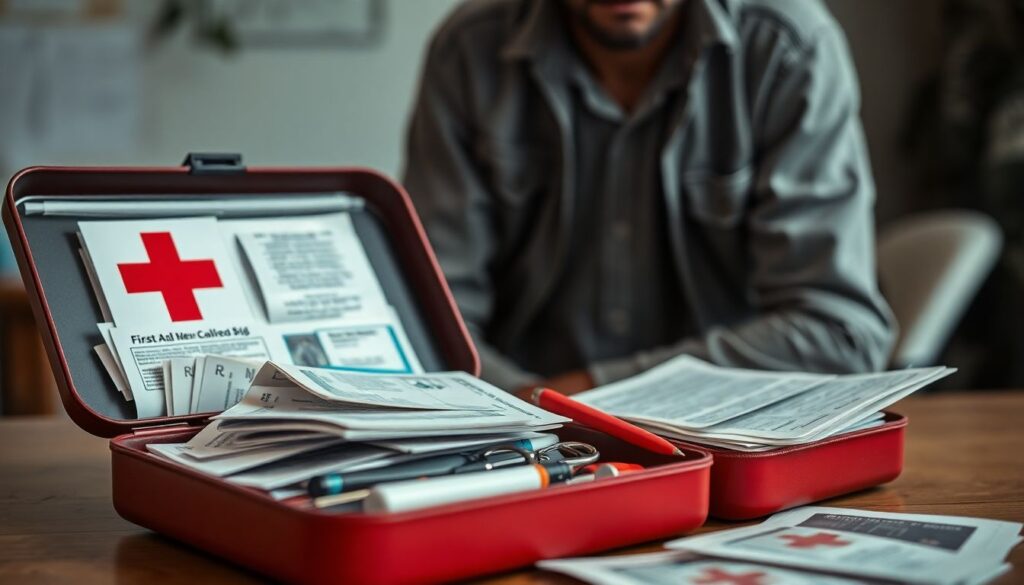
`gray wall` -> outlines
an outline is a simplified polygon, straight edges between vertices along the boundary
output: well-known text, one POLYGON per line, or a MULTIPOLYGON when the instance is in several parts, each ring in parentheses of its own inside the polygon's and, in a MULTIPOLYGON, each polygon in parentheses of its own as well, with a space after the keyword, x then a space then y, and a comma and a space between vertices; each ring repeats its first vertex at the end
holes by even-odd
MULTIPOLYGON (((395 175, 400 168, 402 139, 424 46, 431 31, 458 0, 390 0, 390 13, 385 40, 380 45, 366 49, 250 50, 230 58, 193 45, 185 35, 143 56, 144 121, 137 149, 115 151, 99 146, 84 152, 37 152, 0 161, 0 170, 8 174, 16 167, 32 164, 175 164, 190 150, 243 152, 249 164, 315 165, 320 164, 370 165, 395 175)), ((938 47, 937 14, 940 3, 935 0, 825 0, 846 29, 862 80, 865 123, 879 190, 878 214, 883 221, 904 211, 903 199, 911 187, 907 171, 895 148, 898 130, 911 89, 933 64, 938 47)))
POLYGON ((102 137, 98 137, 96 148, 86 151, 64 152, 37 152, 0 161, 8 175, 13 168, 33 164, 178 164, 187 151, 242 151, 248 164, 315 165, 368 165, 394 174, 398 168, 406 115, 413 95, 425 43, 436 24, 456 4, 456 0, 390 0, 385 39, 377 46, 362 48, 247 50, 231 57, 195 45, 185 31, 143 56, 142 83, 144 120, 137 149, 113 151, 102 146, 102 137))
POLYGON ((825 0, 828 6, 845 29, 861 80, 863 102, 862 113, 878 189, 877 215, 881 224, 908 211, 907 199, 914 190, 909 170, 899 152, 898 141, 903 116, 907 113, 912 91, 937 65, 941 46, 939 19, 942 2, 935 0, 825 0))

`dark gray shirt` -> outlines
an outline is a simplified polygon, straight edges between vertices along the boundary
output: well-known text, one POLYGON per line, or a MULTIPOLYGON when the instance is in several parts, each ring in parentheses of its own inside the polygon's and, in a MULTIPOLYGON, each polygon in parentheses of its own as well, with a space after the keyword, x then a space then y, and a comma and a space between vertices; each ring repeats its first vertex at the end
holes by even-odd
POLYGON ((429 51, 409 132, 405 181, 482 358, 483 378, 510 389, 565 370, 586 366, 599 384, 622 378, 684 353, 728 366, 837 372, 874 370, 884 366, 894 335, 892 317, 876 286, 872 223, 874 190, 858 117, 859 92, 843 37, 832 18, 817 0, 687 0, 678 42, 640 105, 629 116, 622 114, 573 57, 557 2, 550 0, 474 0, 461 5, 436 34, 429 51))
MULTIPOLYGON (((575 214, 566 262, 553 294, 524 333, 522 346, 509 349, 509 356, 541 375, 548 376, 672 343, 690 333, 679 278, 673 260, 657 160, 669 134, 669 123, 680 103, 681 79, 675 74, 682 56, 681 46, 670 50, 654 79, 633 111, 625 112, 596 81, 564 34, 557 53, 568 89, 576 157, 575 214)), ((557 206, 558 200, 550 197, 539 204, 557 206)))

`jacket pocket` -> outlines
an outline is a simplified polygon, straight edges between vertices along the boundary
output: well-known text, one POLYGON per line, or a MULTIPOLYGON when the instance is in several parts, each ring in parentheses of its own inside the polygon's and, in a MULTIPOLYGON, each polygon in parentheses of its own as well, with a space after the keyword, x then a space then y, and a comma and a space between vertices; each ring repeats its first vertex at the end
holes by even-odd
POLYGON ((729 174, 719 174, 709 171, 697 171, 684 174, 681 181, 687 209, 697 221, 717 227, 734 227, 743 217, 748 205, 754 175, 752 167, 748 166, 729 174))
POLYGON ((548 185, 554 174, 551 155, 544 150, 521 146, 504 145, 500 147, 493 146, 478 148, 478 154, 483 164, 487 179, 495 195, 504 203, 514 205, 521 205, 548 185))

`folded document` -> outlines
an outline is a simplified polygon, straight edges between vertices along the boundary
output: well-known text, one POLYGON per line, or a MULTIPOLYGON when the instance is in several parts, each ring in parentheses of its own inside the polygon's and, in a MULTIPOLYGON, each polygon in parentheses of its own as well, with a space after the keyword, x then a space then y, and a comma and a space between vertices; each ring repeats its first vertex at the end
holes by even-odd
POLYGON ((858 375, 833 375, 745 370, 715 366, 688 356, 681 356, 635 377, 577 395, 581 401, 631 421, 656 433, 672 438, 743 451, 762 451, 781 446, 809 443, 841 433, 882 424, 881 410, 915 391, 952 373, 954 369, 942 367, 922 368, 858 375))

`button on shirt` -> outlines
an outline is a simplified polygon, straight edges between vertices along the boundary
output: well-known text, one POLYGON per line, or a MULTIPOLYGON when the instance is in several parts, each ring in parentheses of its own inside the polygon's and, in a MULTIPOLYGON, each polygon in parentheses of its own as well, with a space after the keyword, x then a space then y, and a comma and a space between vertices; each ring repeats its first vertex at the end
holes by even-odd
MULTIPOLYGON (((524 345, 516 358, 533 365, 538 374, 552 376, 570 369, 583 369, 596 362, 670 344, 689 334, 686 302, 673 260, 658 162, 679 102, 680 76, 671 74, 679 69, 680 49, 670 50, 641 100, 631 112, 625 111, 604 90, 572 47, 562 47, 569 86, 576 170, 575 210, 568 260, 551 297, 531 325, 525 339, 545 339, 545 343, 524 345)), ((549 197, 544 204, 557 205, 559 200, 549 197)))

